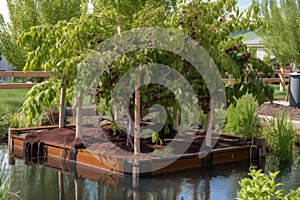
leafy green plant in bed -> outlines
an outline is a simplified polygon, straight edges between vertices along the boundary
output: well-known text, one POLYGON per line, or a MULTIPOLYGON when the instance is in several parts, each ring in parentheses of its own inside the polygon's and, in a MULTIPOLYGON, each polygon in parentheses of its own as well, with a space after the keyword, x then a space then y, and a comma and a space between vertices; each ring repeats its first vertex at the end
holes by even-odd
POLYGON ((226 118, 227 120, 225 128, 225 132, 235 134, 241 136, 246 139, 251 139, 251 138, 260 136, 261 131, 260 130, 260 125, 258 116, 255 111, 256 111, 257 103, 255 99, 252 94, 247 94, 236 100, 236 104, 231 104, 228 109, 226 118))
POLYGON ((151 136, 151 140, 153 144, 154 143, 162 145, 163 143, 158 133, 150 129, 146 129, 144 130, 140 133, 142 137, 143 136, 151 136))
POLYGON ((168 146, 167 147, 160 149, 156 149, 150 154, 153 156, 157 157, 161 157, 166 156, 171 154, 174 150, 172 147, 168 146))
POLYGON ((240 184, 241 188, 237 193, 237 200, 292 200, 296 200, 300 198, 300 188, 294 191, 294 190, 290 191, 287 195, 284 190, 279 188, 283 184, 279 183, 275 183, 275 179, 279 172, 271 173, 269 173, 269 175, 262 174, 261 170, 251 170, 248 174, 252 177, 250 178, 245 178, 240 181, 239 182, 239 186, 240 184))

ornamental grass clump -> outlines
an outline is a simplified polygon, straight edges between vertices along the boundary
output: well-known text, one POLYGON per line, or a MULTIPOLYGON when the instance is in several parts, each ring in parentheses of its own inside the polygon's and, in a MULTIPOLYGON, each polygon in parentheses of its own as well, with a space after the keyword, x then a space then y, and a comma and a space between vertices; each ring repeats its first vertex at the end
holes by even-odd
POLYGON ((271 130, 272 134, 270 134, 273 138, 274 143, 273 144, 273 149, 274 154, 278 157, 280 161, 291 161, 293 158, 293 141, 295 133, 295 131, 292 122, 288 119, 290 118, 285 116, 283 112, 280 112, 278 116, 274 119, 271 120, 271 130))
POLYGON ((226 117, 227 121, 225 127, 225 132, 235 134, 240 136, 246 139, 249 139, 260 136, 261 131, 260 130, 260 125, 258 116, 256 113, 257 103, 255 99, 252 94, 246 94, 241 97, 242 98, 237 99, 235 105, 231 104, 228 108, 226 117))
POLYGON ((0 173, 0 199, 3 200, 9 200, 15 198, 13 197, 21 198, 16 194, 18 193, 11 193, 10 191, 12 175, 13 170, 10 170, 8 174, 8 175, 5 176, 5 172, 6 162, 4 162, 8 159, 4 159, 0 173))

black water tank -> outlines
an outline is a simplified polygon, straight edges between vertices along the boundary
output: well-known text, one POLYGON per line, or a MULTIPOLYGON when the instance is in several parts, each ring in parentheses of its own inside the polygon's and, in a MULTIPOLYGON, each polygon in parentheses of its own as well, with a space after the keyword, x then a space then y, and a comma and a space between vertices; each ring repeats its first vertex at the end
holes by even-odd
POLYGON ((295 107, 299 107, 300 105, 300 73, 290 73, 290 106, 295 107))

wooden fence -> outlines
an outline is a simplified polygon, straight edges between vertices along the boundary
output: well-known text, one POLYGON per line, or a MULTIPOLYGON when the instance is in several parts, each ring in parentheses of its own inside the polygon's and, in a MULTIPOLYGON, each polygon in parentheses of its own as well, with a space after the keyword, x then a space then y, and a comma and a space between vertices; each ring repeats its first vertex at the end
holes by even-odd
MULTIPOLYGON (((275 69, 274 72, 274 76, 276 77, 269 78, 265 78, 262 80, 266 83, 279 83, 280 87, 280 91, 284 91, 285 89, 285 85, 290 82, 290 76, 289 74, 293 72, 300 72, 300 70, 289 70, 282 68, 280 69, 275 69)), ((231 84, 235 83, 235 80, 232 78, 225 78, 227 79, 222 79, 225 84, 231 84)))
MULTIPOLYGON (((49 78, 51 74, 50 72, 42 71, 31 71, 27 72, 19 71, 0 71, 0 78, 3 77, 23 78, 49 78)), ((0 85, 0 89, 24 89, 33 87, 36 84, 34 83, 1 83, 0 85)))
MULTIPOLYGON (((25 78, 40 77, 45 78, 49 78, 51 74, 50 72, 42 71, 31 71, 27 72, 17 71, 0 71, 0 78, 3 77, 25 78)), ((289 73, 294 72, 300 72, 300 70, 293 71, 282 68, 274 70, 274 75, 278 75, 278 77, 268 78, 263 78, 264 82, 269 83, 279 83, 280 85, 280 91, 284 91, 286 83, 289 83, 290 79, 289 78, 289 73)), ((3 83, 1 84, 0 85, 0 89, 19 89, 30 88, 36 84, 34 83, 3 83)), ((227 79, 222 79, 225 84, 235 83, 235 80, 232 78, 225 78, 227 79)))

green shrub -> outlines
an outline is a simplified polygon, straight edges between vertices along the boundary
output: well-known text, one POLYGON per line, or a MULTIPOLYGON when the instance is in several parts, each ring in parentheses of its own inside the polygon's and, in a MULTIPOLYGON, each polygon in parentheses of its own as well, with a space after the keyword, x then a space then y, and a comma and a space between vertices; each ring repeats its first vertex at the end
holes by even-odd
POLYGON ((7 107, 5 106, 0 106, 0 137, 6 135, 11 124, 11 115, 7 107))
POLYGON ((227 117, 226 115, 227 122, 225 126, 225 132, 235 134, 243 137, 246 139, 251 139, 252 137, 256 137, 260 136, 260 127, 258 115, 256 113, 257 102, 256 101, 252 94, 247 94, 236 100, 236 105, 231 104, 228 109, 227 112, 227 117))
POLYGON ((7 106, 0 106, 0 137, 6 136, 8 132, 8 128, 13 127, 17 128, 21 126, 21 123, 19 115, 17 112, 15 113, 10 112, 7 106))
POLYGON ((250 178, 245 178, 240 181, 239 182, 239 186, 240 184, 241 188, 237 193, 237 200, 292 200, 298 200, 300 196, 300 188, 299 188, 295 191, 289 191, 291 192, 285 195, 285 191, 281 189, 277 188, 283 184, 279 183, 275 183, 275 179, 279 172, 271 173, 268 175, 261 173, 261 170, 251 170, 248 174, 252 177, 250 178))

